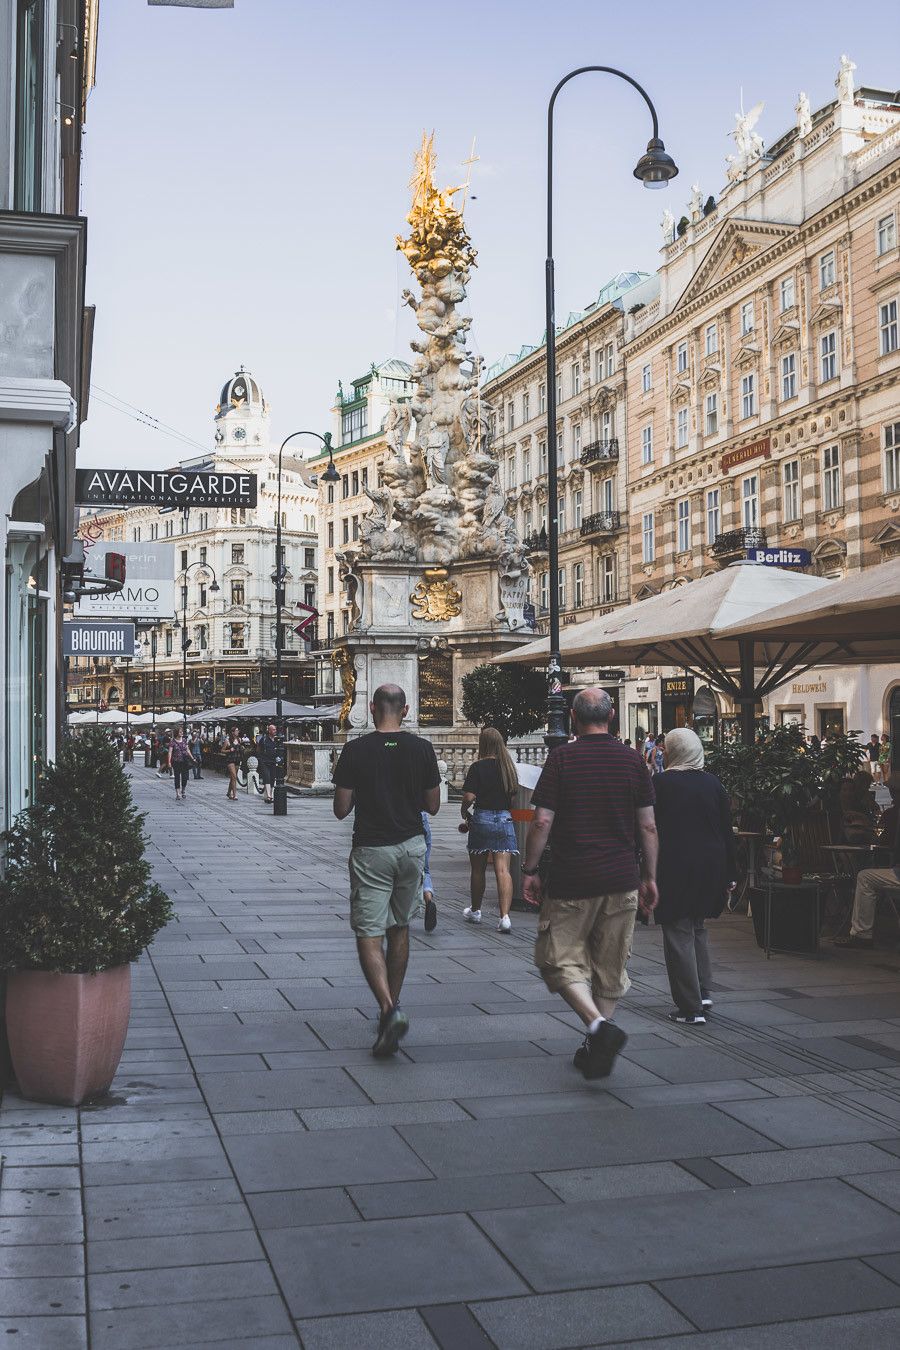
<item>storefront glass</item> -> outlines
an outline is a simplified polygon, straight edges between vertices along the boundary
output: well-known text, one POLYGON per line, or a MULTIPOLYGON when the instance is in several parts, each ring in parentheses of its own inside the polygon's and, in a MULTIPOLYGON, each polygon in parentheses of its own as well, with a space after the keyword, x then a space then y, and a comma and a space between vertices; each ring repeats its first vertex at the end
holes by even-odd
POLYGON ((629 705, 628 712, 628 734, 633 746, 640 749, 648 733, 656 734, 659 728, 658 707, 657 703, 642 703, 629 705))
POLYGON ((845 728, 845 713, 843 708, 818 708, 816 712, 817 718, 817 734, 823 739, 836 735, 844 734, 845 728))
POLYGON ((718 720, 718 711, 714 693, 707 687, 703 685, 696 693, 693 701, 692 710, 693 729, 706 747, 715 743, 717 738, 718 720))

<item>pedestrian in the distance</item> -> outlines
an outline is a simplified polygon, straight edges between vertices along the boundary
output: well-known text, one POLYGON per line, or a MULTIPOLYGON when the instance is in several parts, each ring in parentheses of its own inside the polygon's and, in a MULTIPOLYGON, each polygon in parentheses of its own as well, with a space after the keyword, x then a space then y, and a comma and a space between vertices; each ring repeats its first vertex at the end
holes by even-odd
POLYGON ((511 931, 510 911, 512 900, 511 856, 519 852, 510 809, 518 789, 517 769, 499 731, 493 727, 484 727, 480 733, 477 758, 469 768, 464 782, 461 809, 462 818, 467 827, 467 845, 470 867, 470 905, 463 910, 466 922, 481 923, 488 861, 492 861, 497 887, 500 917, 497 930, 506 934, 511 931))
POLYGON ((666 734, 666 772, 655 779, 656 821, 659 843, 657 878, 659 901, 654 917, 662 929, 666 968, 676 1010, 669 1015, 672 1021, 688 1025, 704 1025, 712 1003, 710 988, 712 976, 705 920, 719 917, 736 879, 735 847, 729 798, 719 779, 704 769, 704 747, 692 729, 678 728, 666 734))
POLYGON ((421 816, 426 846, 426 851, 423 880, 424 926, 426 932, 432 932, 436 928, 438 915, 434 895, 434 886, 430 866, 432 846, 432 834, 429 815, 426 811, 422 811, 421 816))
POLYGON ((879 762, 880 744, 878 734, 873 732, 865 747, 866 758, 866 762, 868 770, 877 783, 880 780, 878 760, 879 762))
POLYGON ((170 733, 166 732, 163 737, 159 745, 159 754, 160 768, 157 776, 160 777, 168 776, 172 773, 170 756, 172 743, 172 738, 170 733))
POLYGON ((264 787, 265 801, 269 803, 273 802, 273 788, 275 781, 276 763, 279 752, 277 737, 277 727, 271 723, 267 728, 265 734, 259 737, 256 743, 256 749, 259 766, 260 779, 264 787))
POLYGON ((879 773, 879 781, 886 782, 890 774, 892 757, 891 752, 891 739, 886 733, 882 735, 878 761, 879 773))
POLYGON ((179 727, 171 746, 169 757, 169 763, 173 774, 176 800, 185 800, 185 796, 190 767, 193 761, 185 736, 183 727, 179 727))
POLYGON ((409 922, 421 906, 426 848, 421 813, 436 814, 440 804, 440 774, 432 743, 400 729, 408 710, 405 692, 394 683, 376 689, 370 707, 376 731, 346 743, 334 771, 334 814, 340 821, 355 809, 353 840, 350 856, 350 918, 361 968, 379 1007, 378 1029, 372 1052, 378 1058, 393 1056, 409 1026, 408 1016, 398 1005, 409 956, 409 922))
POLYGON ((194 781, 202 779, 202 743, 199 731, 193 729, 188 742, 188 746, 193 760, 192 771, 194 781))
POLYGON ((237 801, 237 775, 243 760, 243 750, 236 729, 232 728, 227 738, 223 743, 222 750, 228 775, 227 800, 237 801))
POLYGON ((531 905, 541 904, 534 960, 549 990, 559 993, 585 1024, 585 1040, 574 1056, 574 1064, 588 1080, 607 1076, 627 1037, 612 1021, 617 1003, 631 985, 626 971, 638 905, 648 914, 656 905, 657 838, 653 812, 654 786, 640 754, 608 736, 608 725, 614 708, 608 692, 592 687, 578 693, 571 707, 576 739, 551 751, 531 799, 536 812, 527 835, 522 873, 524 898, 531 905), (549 838, 552 846, 546 894, 537 870, 549 838), (639 876, 638 844, 642 853, 639 876))

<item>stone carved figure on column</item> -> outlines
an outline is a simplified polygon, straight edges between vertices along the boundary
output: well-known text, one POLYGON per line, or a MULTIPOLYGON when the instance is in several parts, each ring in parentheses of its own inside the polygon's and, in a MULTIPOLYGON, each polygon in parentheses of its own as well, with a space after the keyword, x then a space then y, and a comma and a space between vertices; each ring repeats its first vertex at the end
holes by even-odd
POLYGON ((350 612, 349 621, 350 631, 354 631, 359 627, 362 611, 362 577, 358 569, 358 554, 355 549, 334 553, 339 569, 339 578, 343 586, 347 605, 350 612))
POLYGON ((407 259, 421 290, 418 298, 408 289, 401 298, 414 309, 420 334, 413 342, 415 391, 408 405, 390 415, 384 430, 391 452, 382 469, 382 489, 368 490, 374 506, 371 526, 361 532, 360 557, 365 561, 400 559, 439 566, 478 557, 499 558, 513 555, 527 574, 527 562, 501 495, 499 512, 494 488, 499 464, 492 448, 491 407, 479 394, 482 361, 466 349, 470 318, 459 312, 476 254, 453 199, 460 188, 437 189, 434 179, 435 155, 432 136, 424 136, 415 160, 408 238, 398 237, 397 246, 407 259))
POLYGON ((345 730, 349 726, 350 714, 355 699, 356 683, 356 670, 352 652, 347 648, 342 646, 335 649, 332 656, 332 663, 340 674, 343 694, 343 699, 338 721, 339 728, 345 730))
POLYGON ((841 58, 839 71, 835 81, 839 104, 852 105, 854 101, 855 87, 853 73, 856 69, 856 65, 845 53, 841 58))

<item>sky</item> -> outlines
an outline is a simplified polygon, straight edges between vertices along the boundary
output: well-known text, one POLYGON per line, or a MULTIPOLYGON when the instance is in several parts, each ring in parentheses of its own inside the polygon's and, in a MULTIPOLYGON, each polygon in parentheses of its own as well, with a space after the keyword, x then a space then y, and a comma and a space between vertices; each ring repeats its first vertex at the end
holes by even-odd
POLYGON ((413 153, 424 130, 436 132, 438 185, 459 184, 476 138, 466 222, 480 258, 469 288, 473 347, 489 363, 543 335, 546 105, 557 79, 583 63, 616 65, 642 83, 657 106, 662 136, 681 173, 665 192, 647 192, 631 174, 651 132, 647 108, 628 84, 605 75, 587 74, 569 84, 556 105, 555 240, 558 320, 589 303, 607 280, 621 270, 653 271, 659 260, 661 212, 683 215, 693 182, 716 197, 723 186, 736 109, 765 103, 757 129, 769 144, 793 125, 798 91, 806 90, 814 110, 832 97, 841 52, 857 62, 856 83, 894 90, 900 85, 895 2, 871 0, 861 11, 841 0, 794 6, 763 0, 753 6, 588 0, 465 0, 390 6, 366 0, 238 0, 232 10, 149 7, 144 0, 105 0, 101 5, 96 89, 89 100, 84 148, 83 209, 88 218, 88 302, 97 305, 91 403, 78 458, 84 467, 163 467, 212 447, 213 414, 223 382, 243 363, 257 377, 270 404, 273 441, 298 429, 329 430, 335 390, 391 355, 411 359, 412 313, 398 304, 401 290, 414 282, 394 239, 405 227, 413 153), (121 411, 124 402, 178 433, 167 436, 121 411))

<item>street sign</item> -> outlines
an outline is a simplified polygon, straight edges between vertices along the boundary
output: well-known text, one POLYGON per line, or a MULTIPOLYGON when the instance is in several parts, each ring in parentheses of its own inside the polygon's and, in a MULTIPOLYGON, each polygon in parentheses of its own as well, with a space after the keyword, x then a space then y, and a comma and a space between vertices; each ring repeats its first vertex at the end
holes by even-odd
POLYGON ((149 541, 145 543, 95 540, 87 550, 84 576, 103 578, 107 559, 111 554, 123 555, 126 562, 126 576, 122 590, 107 594, 85 594, 78 599, 74 612, 78 618, 88 618, 152 620, 171 619, 175 614, 175 568, 174 543, 167 541, 149 541))
POLYGON ((802 548, 781 547, 777 548, 753 548, 747 550, 747 556, 750 561, 761 565, 791 568, 796 567, 808 567, 811 563, 811 551, 802 548))
POLYGON ((135 645, 135 627, 133 623, 101 623, 72 620, 63 622, 63 656, 118 657, 132 657, 135 645))
POLYGON ((257 506, 257 478, 255 474, 234 472, 179 470, 169 471, 137 470, 76 469, 76 501, 78 505, 128 505, 141 504, 180 508, 196 506, 251 508, 257 506))

